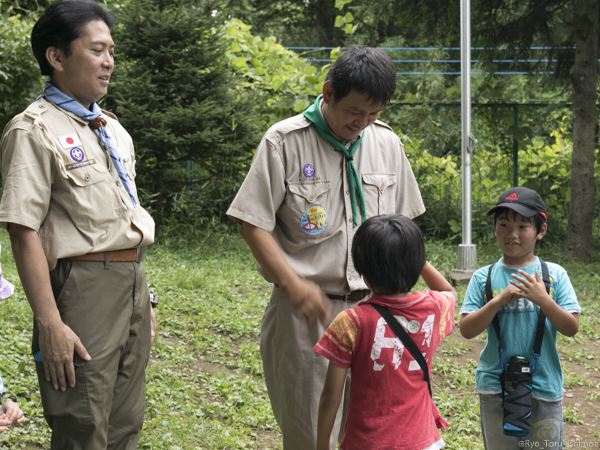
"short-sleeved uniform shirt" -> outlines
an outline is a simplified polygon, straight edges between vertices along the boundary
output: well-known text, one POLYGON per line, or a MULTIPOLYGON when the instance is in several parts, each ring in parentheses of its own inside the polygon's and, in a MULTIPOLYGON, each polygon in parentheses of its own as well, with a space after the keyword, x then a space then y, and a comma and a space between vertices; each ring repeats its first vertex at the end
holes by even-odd
POLYGON ((423 355, 431 372, 433 357, 441 341, 452 332, 454 327, 455 297, 448 292, 425 291, 415 292, 399 298, 374 296, 365 302, 339 313, 313 349, 339 367, 351 369, 350 401, 341 449, 391 449, 418 450, 440 448, 444 444, 437 429, 446 425, 431 397, 420 366, 386 322, 370 304, 375 303, 386 307, 398 321, 423 355))
MULTIPOLYGON (((101 146, 96 132, 89 127, 87 122, 73 114, 57 107, 41 97, 7 124, 0 142, 0 160, 3 188, 0 204, 0 224, 16 223, 38 231, 50 268, 54 268, 57 259, 81 255, 93 252, 111 251, 149 245, 154 242, 154 221, 140 205, 134 206, 119 178, 106 151, 101 146)), ((135 156, 131 137, 112 115, 104 112, 108 130, 121 157, 123 165, 135 191, 135 156)))
MULTIPOLYGON (((319 135, 314 126, 301 114, 275 124, 269 129, 259 145, 254 160, 246 178, 227 212, 228 217, 246 222, 272 233, 293 270, 301 276, 316 282, 326 293, 343 294, 353 290, 366 289, 366 285, 353 267, 350 254, 352 239, 356 230, 353 226, 351 205, 344 157, 319 135)), ((361 177, 367 217, 383 214, 398 213, 412 218, 422 214, 425 210, 417 183, 398 136, 383 122, 377 121, 365 129, 361 145, 354 156, 354 162, 361 177)))
MULTIPOLYGON (((525 297, 506 304, 498 314, 502 346, 505 362, 513 355, 524 356, 531 359, 538 318, 539 307, 525 297)), ((540 355, 533 377, 533 386, 532 395, 541 400, 554 401, 561 399, 563 395, 563 376, 556 344, 557 332, 550 320, 546 319, 540 355)), ((499 361, 498 340, 491 322, 487 329, 488 337, 480 356, 480 362, 476 372, 476 387, 480 394, 495 394, 501 392, 499 377, 501 370, 499 361)), ((551 285, 551 297, 560 307, 571 313, 581 313, 575 292, 565 269, 556 263, 547 262, 551 285)), ((476 270, 471 279, 461 309, 461 314, 477 311, 485 304, 485 285, 489 269, 489 265, 476 270)), ((497 295, 509 285, 512 274, 518 274, 518 270, 523 270, 532 275, 536 272, 541 275, 541 264, 537 256, 533 262, 524 267, 514 268, 505 266, 501 257, 492 269, 491 282, 493 296, 497 295)))

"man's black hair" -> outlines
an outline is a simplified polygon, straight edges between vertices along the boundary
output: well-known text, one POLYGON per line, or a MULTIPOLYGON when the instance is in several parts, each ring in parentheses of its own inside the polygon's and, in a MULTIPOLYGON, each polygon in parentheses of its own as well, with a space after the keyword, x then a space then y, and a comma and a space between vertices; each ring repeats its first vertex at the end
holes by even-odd
POLYGON ((70 45, 72 41, 80 37, 86 24, 97 20, 105 22, 109 29, 113 29, 114 21, 113 16, 94 0, 59 0, 49 5, 33 28, 31 35, 31 44, 34 55, 39 65, 42 75, 52 76, 53 70, 45 56, 46 48, 53 47, 61 50, 68 56, 70 52, 70 45))
POLYGON ((330 82, 332 87, 334 100, 339 101, 353 90, 366 95, 373 101, 386 105, 394 94, 396 86, 396 79, 395 68, 389 56, 382 50, 376 48, 351 46, 336 60, 326 76, 326 80, 330 82))
POLYGON ((498 219, 505 216, 512 214, 523 217, 527 221, 534 224, 537 233, 541 232, 542 225, 546 222, 543 217, 539 214, 535 214, 534 216, 530 217, 526 217, 511 209, 507 208, 499 208, 494 212, 493 219, 494 227, 498 219))
POLYGON ((401 215, 380 215, 368 219, 359 227, 354 237, 352 248, 352 259, 357 272, 362 275, 375 294, 389 295, 407 293, 411 290, 418 280, 426 261, 424 240, 419 227, 410 219, 401 215))

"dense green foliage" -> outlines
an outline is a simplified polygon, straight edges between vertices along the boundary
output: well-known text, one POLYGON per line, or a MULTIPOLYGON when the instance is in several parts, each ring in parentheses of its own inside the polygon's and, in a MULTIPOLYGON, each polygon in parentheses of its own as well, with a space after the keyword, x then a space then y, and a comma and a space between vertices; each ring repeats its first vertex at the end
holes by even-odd
MULTIPOLYGON (((153 347, 147 374, 147 405, 145 422, 139 448, 160 450, 281 448, 281 439, 271 411, 264 383, 258 347, 260 320, 269 295, 269 286, 257 273, 253 259, 239 235, 223 233, 205 236, 202 240, 191 242, 182 236, 169 242, 165 239, 149 251, 145 264, 148 276, 162 299, 158 309, 159 336, 153 347)), ((563 264, 568 270, 585 313, 581 318, 580 332, 574 339, 560 338, 559 342, 568 393, 565 399, 566 440, 578 435, 585 440, 597 440, 599 427, 583 425, 596 419, 600 369, 596 349, 600 335, 600 298, 597 290, 600 261, 585 265, 567 260, 556 246, 542 246, 540 253, 545 259, 563 264)), ((16 295, 0 304, 0 369, 10 396, 19 401, 28 419, 25 426, 0 435, 0 449, 49 449, 49 430, 42 416, 38 387, 30 352, 31 312, 20 285, 10 253, 6 232, 1 232, 0 239, 4 251, 1 260, 5 276, 17 285, 16 295)), ((478 405, 474 384, 474 368, 483 336, 466 342, 455 329, 454 335, 442 345, 434 363, 433 389, 439 408, 451 425, 443 436, 449 450, 481 449, 478 405)), ((428 240, 428 259, 447 274, 454 267, 456 249, 448 243, 428 240)), ((479 259, 483 265, 499 256, 496 245, 484 245, 479 248, 479 259)), ((462 285, 459 289, 459 299, 465 293, 462 285)))
MULTIPOLYGON (((428 234, 441 238, 452 238, 457 242, 461 235, 461 201, 460 158, 452 155, 437 157, 423 150, 419 141, 406 139, 406 150, 422 192, 427 211, 419 221, 428 234)), ((519 153, 520 163, 520 184, 528 186, 538 191, 544 199, 549 213, 549 232, 546 239, 558 243, 565 237, 565 218, 568 212, 571 143, 565 130, 561 129, 553 132, 549 144, 547 139, 542 137, 535 139, 519 153)), ((512 155, 504 153, 481 149, 476 151, 472 163, 472 220, 473 232, 478 242, 493 239, 491 231, 491 221, 485 212, 495 204, 500 193, 512 186, 512 155)), ((600 225, 596 220, 596 227, 600 225)))
MULTIPOLYGON (((387 48, 412 46, 420 37, 405 27, 405 18, 383 14, 383 10, 397 7, 387 1, 369 8, 360 0, 340 1, 328 6, 320 0, 311 0, 303 6, 270 6, 258 0, 217 0, 164 2, 159 0, 109 2, 118 23, 113 35, 117 44, 117 62, 114 82, 103 106, 115 112, 133 137, 137 150, 137 182, 144 205, 151 210, 160 227, 165 225, 173 233, 193 233, 199 225, 224 221, 224 212, 245 175, 261 135, 272 123, 303 110, 319 92, 328 65, 308 63, 303 57, 317 54, 288 51, 279 42, 292 44, 306 18, 322 14, 321 28, 333 31, 312 37, 323 44, 326 34, 337 42, 376 43, 387 48), (352 23, 355 30, 345 35, 334 23, 337 14, 343 23, 352 23)), ((552 210, 554 236, 563 237, 566 221, 572 144, 568 95, 545 76, 482 76, 487 67, 482 65, 473 68, 473 131, 475 138, 473 214, 476 240, 487 236, 485 209, 514 180, 513 151, 518 147, 519 183, 538 187, 552 210), (559 159, 553 161, 556 138, 560 135, 562 152, 559 159)), ((440 237, 459 238, 460 210, 446 205, 460 205, 460 77, 439 75, 419 76, 399 75, 396 95, 381 117, 403 137, 429 212, 421 221, 427 233, 440 237)), ((34 1, 8 8, 5 0, 0 7, 0 79, 0 120, 6 120, 29 102, 42 83, 29 49, 28 36, 37 7, 34 1), (30 15, 16 14, 30 9, 30 15)), ((458 68, 439 61, 457 59, 457 52, 448 49, 423 52, 395 50, 389 54, 394 59, 429 60, 409 66, 399 66, 399 70, 445 71, 458 68)), ((320 51, 319 56, 335 58, 336 51, 320 51)))
POLYGON ((249 105, 254 105, 253 114, 255 118, 255 124, 259 124, 261 132, 265 131, 271 124, 293 113, 299 113, 309 105, 320 90, 323 82, 324 71, 318 71, 316 67, 306 62, 294 52, 286 49, 272 37, 262 38, 251 33, 251 27, 237 19, 231 19, 225 23, 223 35, 227 46, 225 55, 235 80, 236 101, 249 105))
POLYGON ((211 12, 219 5, 213 2, 165 2, 158 0, 144 0, 129 3, 119 13, 119 25, 114 31, 114 38, 119 44, 116 80, 107 103, 117 114, 134 139, 138 157, 137 165, 138 183, 150 208, 159 224, 180 224, 192 229, 209 218, 219 216, 239 183, 241 175, 247 167, 256 138, 253 128, 251 109, 232 95, 234 83, 228 72, 223 54, 226 48, 219 24, 211 12))
POLYGON ((35 98, 35 94, 40 90, 42 83, 37 64, 31 52, 29 41, 33 20, 28 16, 24 16, 16 13, 6 0, 0 0, 0 130, 16 114, 20 112, 35 98))

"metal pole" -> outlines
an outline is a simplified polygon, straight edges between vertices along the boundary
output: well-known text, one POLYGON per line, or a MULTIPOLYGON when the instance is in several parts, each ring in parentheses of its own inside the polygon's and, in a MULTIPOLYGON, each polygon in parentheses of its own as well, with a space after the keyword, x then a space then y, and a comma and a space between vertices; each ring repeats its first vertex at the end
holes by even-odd
POLYGON ((461 137, 461 164, 462 186, 462 242, 459 246, 457 268, 452 274, 454 282, 466 281, 470 278, 476 267, 476 248, 471 241, 471 160, 474 142, 471 132, 471 88, 470 84, 471 72, 470 0, 461 0, 460 16, 461 22, 461 137))
POLYGON ((518 104, 513 104, 513 156, 513 186, 519 186, 519 160, 518 153, 519 149, 518 138, 518 127, 519 123, 518 108, 518 104))

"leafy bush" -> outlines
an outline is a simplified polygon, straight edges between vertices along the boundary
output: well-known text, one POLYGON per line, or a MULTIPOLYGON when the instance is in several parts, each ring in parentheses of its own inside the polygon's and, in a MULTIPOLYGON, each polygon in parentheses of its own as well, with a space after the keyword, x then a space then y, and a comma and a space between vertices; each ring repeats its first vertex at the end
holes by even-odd
POLYGON ((108 101, 131 134, 137 147, 138 160, 137 169, 138 183, 143 193, 142 200, 150 207, 158 224, 179 223, 191 231, 200 223, 214 217, 222 216, 251 159, 254 146, 258 138, 250 105, 242 103, 234 96, 235 82, 230 76, 224 54, 226 49, 218 18, 212 13, 219 3, 208 1, 179 1, 174 3, 157 0, 142 0, 128 3, 120 12, 120 22, 114 32, 119 51, 115 85, 108 101))
POLYGON ((42 81, 39 69, 31 51, 29 40, 31 31, 34 21, 30 16, 12 15, 10 7, 7 12, 0 11, 0 130, 16 114, 22 111, 35 97, 35 93, 41 91, 42 81))
MULTIPOLYGON (((460 157, 454 155, 434 156, 421 148, 421 142, 404 137, 407 154, 420 187, 428 212, 418 220, 427 234, 439 238, 449 238, 457 242, 460 240, 462 227, 461 198, 462 194, 460 157)), ((570 196, 569 186, 572 143, 567 136, 567 131, 561 128, 552 132, 550 138, 542 137, 537 138, 519 154, 520 162, 520 184, 536 190, 543 198, 549 213, 549 227, 548 240, 557 242, 564 236, 570 196)), ((494 238, 491 229, 491 220, 486 211, 496 203, 500 193, 512 186, 512 161, 510 155, 482 150, 475 151, 472 161, 472 229, 474 239, 480 242, 487 242, 494 238)))
POLYGON ((286 49, 272 37, 264 38, 252 35, 250 26, 237 19, 231 19, 225 23, 223 35, 228 45, 226 56, 229 66, 234 72, 237 81, 235 90, 238 101, 255 105, 256 119, 260 122, 264 132, 273 123, 304 110, 320 92, 327 65, 319 70, 294 52, 286 49))

